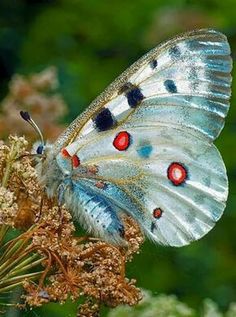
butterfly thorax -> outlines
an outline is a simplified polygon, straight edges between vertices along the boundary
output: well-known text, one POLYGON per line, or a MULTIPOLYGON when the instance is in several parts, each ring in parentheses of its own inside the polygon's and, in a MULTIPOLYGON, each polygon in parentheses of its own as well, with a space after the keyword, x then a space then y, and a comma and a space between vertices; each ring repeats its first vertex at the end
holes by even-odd
POLYGON ((59 198, 60 192, 60 186, 65 183, 68 185, 68 183, 72 184, 72 181, 76 181, 81 178, 82 179, 89 179, 94 181, 97 188, 102 188, 104 185, 102 181, 96 176, 98 169, 96 165, 92 164, 89 165, 85 164, 81 164, 79 159, 77 155, 70 156, 66 150, 62 149, 59 153, 55 153, 54 148, 48 148, 44 155, 44 159, 37 164, 36 168, 38 176, 40 182, 45 188, 46 192, 49 197, 55 197, 59 198))
POLYGON ((36 165, 36 169, 38 177, 39 180, 41 184, 45 189, 48 196, 48 197, 52 197, 56 196, 56 194, 58 187, 63 180, 65 176, 58 165, 56 159, 56 155, 53 150, 54 149, 50 148, 44 154, 44 158, 36 165))

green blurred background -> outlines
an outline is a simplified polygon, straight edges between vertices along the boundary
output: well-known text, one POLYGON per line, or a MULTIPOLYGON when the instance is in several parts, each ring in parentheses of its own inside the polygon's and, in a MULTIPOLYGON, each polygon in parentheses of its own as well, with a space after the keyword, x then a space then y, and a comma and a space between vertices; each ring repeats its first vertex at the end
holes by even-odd
MULTIPOLYGON (((50 65, 55 65, 59 70, 60 91, 70 107, 69 113, 65 119, 68 123, 80 113, 111 81, 140 56, 163 40, 183 31, 203 27, 215 28, 227 34, 231 46, 234 59, 236 54, 236 17, 235 0, 209 0, 203 1, 171 0, 105 0, 50 0, 0 0, 0 98, 5 97, 9 80, 15 72, 26 74, 41 70, 50 65)), ((224 130, 216 143, 222 154, 227 168, 230 182, 230 194, 225 214, 214 229, 205 238, 186 247, 179 249, 157 246, 146 242, 141 251, 129 265, 127 270, 128 276, 136 278, 138 286, 151 290, 155 293, 177 294, 179 299, 197 309, 204 298, 210 298, 219 304, 222 310, 226 309, 231 301, 236 301, 236 237, 235 233, 236 219, 236 151, 235 147, 236 129, 236 109, 234 105, 236 96, 233 92, 231 108, 224 130)), ((19 316, 51 316, 54 312, 58 316, 75 316, 76 304, 69 303, 64 306, 53 304, 25 313, 21 312, 19 316)))

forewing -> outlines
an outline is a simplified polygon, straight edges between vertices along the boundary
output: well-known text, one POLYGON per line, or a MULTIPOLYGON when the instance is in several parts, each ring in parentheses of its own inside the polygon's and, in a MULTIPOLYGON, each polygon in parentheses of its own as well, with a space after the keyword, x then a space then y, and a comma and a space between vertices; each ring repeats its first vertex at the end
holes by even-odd
POLYGON ((55 145, 55 151, 77 140, 81 142, 93 137, 98 133, 111 130, 131 116, 131 121, 146 121, 144 125, 159 125, 174 126, 188 133, 194 133, 213 141, 220 132, 224 124, 224 119, 228 111, 230 94, 232 61, 230 55, 230 48, 226 36, 219 32, 207 29, 203 29, 183 34, 153 49, 130 67, 101 94, 82 115, 78 117, 58 140, 55 145))

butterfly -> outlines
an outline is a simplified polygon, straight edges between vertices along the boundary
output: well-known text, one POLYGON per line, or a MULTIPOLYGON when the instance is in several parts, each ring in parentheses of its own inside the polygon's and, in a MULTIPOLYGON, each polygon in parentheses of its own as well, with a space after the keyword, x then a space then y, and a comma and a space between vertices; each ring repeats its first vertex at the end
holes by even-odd
MULTIPOLYGON (((112 83, 59 137, 53 145, 49 146, 42 142, 37 149, 37 153, 44 156, 37 168, 40 179, 49 197, 56 196, 61 204, 65 204, 75 218, 92 234, 112 243, 121 244, 124 236, 124 226, 121 216, 125 214, 131 216, 139 225, 146 236, 158 244, 180 247, 200 238, 210 231, 225 209, 228 192, 228 183, 225 166, 219 152, 213 143, 222 130, 228 110, 231 91, 231 77, 232 61, 230 55, 230 49, 226 36, 217 31, 209 29, 200 29, 180 35, 158 46, 137 61, 112 83)), ((22 113, 27 120, 27 113, 22 113)))

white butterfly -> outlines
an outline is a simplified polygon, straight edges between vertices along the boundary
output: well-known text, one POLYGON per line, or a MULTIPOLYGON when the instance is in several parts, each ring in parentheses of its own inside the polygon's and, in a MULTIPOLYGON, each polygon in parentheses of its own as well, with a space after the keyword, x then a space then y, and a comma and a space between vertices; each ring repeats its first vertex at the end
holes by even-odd
POLYGON ((124 230, 120 217, 122 213, 132 216, 139 224, 146 235, 157 243, 174 246, 182 246, 200 238, 210 230, 223 213, 228 195, 228 184, 225 167, 221 157, 213 142, 222 130, 229 105, 232 64, 229 45, 225 36, 215 30, 203 29, 183 34, 155 48, 136 62, 106 89, 66 130, 51 147, 40 145, 37 153, 44 153, 44 158, 38 167, 39 176, 46 189, 48 196, 58 196, 60 203, 65 203, 72 213, 86 229, 95 235, 114 243, 122 243, 124 230))

